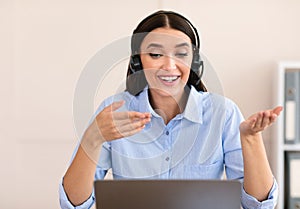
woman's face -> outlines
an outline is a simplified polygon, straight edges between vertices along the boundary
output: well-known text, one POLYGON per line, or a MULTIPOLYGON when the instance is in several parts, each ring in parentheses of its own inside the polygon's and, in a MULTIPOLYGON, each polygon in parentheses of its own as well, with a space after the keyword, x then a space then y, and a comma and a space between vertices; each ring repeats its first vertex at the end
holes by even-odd
POLYGON ((140 55, 145 75, 151 91, 153 93, 159 94, 161 96, 171 96, 180 99, 183 94, 185 86, 188 80, 190 72, 190 68, 193 56, 192 45, 189 37, 181 31, 169 28, 157 28, 149 33, 144 39, 141 45, 140 55))

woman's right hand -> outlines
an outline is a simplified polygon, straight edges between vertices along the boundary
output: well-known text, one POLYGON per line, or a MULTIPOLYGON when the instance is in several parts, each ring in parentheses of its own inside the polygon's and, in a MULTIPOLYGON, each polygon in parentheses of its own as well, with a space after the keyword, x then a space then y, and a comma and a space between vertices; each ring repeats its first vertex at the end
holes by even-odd
POLYGON ((116 110, 123 106, 126 101, 121 101, 115 102, 105 108, 98 114, 93 122, 87 130, 90 140, 92 137, 94 142, 99 141, 99 142, 110 141, 118 139, 136 134, 144 128, 146 124, 150 122, 151 118, 151 113, 143 113, 134 111, 120 112, 116 112, 116 110))
POLYGON ((96 166, 97 166, 101 151, 101 147, 105 141, 110 141, 132 135, 142 130, 149 121, 151 117, 150 113, 142 113, 133 111, 121 112, 117 112, 115 111, 124 105, 125 101, 118 101, 120 102, 115 102, 105 108, 97 115, 95 119, 87 129, 84 134, 77 152, 73 160, 64 177, 64 188, 70 201, 75 205, 79 205, 88 199, 93 189, 93 184, 95 176, 96 166))

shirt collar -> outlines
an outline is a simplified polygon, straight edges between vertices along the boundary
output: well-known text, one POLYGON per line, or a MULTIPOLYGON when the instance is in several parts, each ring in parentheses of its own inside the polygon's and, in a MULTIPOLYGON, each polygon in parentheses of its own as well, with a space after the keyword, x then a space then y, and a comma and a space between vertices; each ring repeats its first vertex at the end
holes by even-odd
POLYGON ((192 85, 191 87, 188 99, 184 112, 182 113, 184 118, 185 118, 193 122, 200 123, 202 123, 203 119, 202 115, 203 111, 203 107, 202 103, 203 97, 202 97, 200 92, 198 92, 192 85))
MULTIPOLYGON (((202 101, 203 99, 200 92, 199 92, 192 86, 190 90, 190 91, 186 107, 180 118, 182 117, 193 122, 198 123, 202 123, 203 119, 202 115, 203 113, 202 101)), ((148 87, 147 87, 137 96, 138 104, 139 108, 138 106, 139 111, 144 112, 149 112, 155 117, 160 117, 153 109, 149 102, 148 87)))
POLYGON ((138 104, 139 107, 138 108, 140 112, 148 112, 155 117, 160 117, 153 109, 149 101, 148 88, 148 86, 146 86, 142 92, 137 96, 138 104))

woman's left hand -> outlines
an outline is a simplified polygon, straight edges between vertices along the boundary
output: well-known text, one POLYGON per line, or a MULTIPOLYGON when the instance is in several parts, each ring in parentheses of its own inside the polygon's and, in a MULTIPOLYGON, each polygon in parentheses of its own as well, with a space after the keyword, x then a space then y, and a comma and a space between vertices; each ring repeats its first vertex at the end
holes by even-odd
POLYGON ((276 120, 283 108, 282 106, 278 106, 273 109, 262 111, 255 114, 251 116, 240 124, 240 131, 241 135, 255 135, 259 133, 275 122, 276 120))

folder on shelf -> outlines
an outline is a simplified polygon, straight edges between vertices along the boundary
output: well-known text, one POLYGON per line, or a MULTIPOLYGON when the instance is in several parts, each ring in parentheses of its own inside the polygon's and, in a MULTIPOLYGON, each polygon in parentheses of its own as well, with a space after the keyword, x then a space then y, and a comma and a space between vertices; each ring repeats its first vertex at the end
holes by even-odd
POLYGON ((286 159, 285 180, 286 187, 285 196, 285 203, 286 207, 284 208, 293 209, 299 209, 300 207, 300 156, 300 151, 298 152, 294 152, 290 151, 286 153, 286 159))
POLYGON ((284 133, 285 143, 290 144, 296 143, 300 143, 300 129, 299 131, 300 125, 300 70, 287 70, 285 73, 285 119, 285 123, 284 133))

